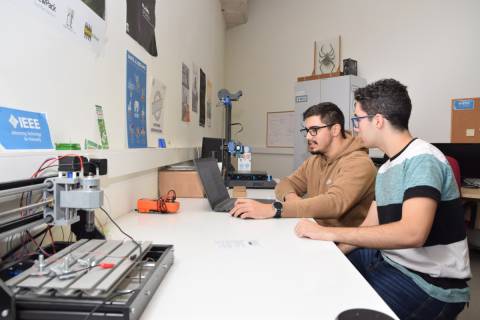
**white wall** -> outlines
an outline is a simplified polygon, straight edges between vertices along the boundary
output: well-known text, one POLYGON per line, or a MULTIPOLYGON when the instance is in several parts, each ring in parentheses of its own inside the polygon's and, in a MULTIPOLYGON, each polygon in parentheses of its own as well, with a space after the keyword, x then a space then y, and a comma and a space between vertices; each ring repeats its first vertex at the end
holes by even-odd
MULTIPOLYGON (((249 0, 249 23, 227 30, 226 55, 226 85, 233 90, 242 89, 245 96, 234 106, 233 121, 243 123, 245 130, 238 137, 244 144, 265 147, 265 136, 266 112, 292 110, 294 106, 294 83, 297 77, 311 74, 313 67, 313 41, 341 35, 342 58, 352 58, 358 61, 358 74, 371 82, 384 78, 395 78, 408 86, 413 105, 410 128, 414 135, 435 142, 447 142, 450 138, 450 98, 479 96, 480 72, 478 32, 480 28, 480 0, 406 0, 402 1, 384 0, 296 0, 249 0)), ((255 169, 281 172, 285 175, 291 171, 291 167, 285 167, 286 161, 276 162, 276 155, 257 155, 253 154, 253 165, 255 169), (259 164, 255 163, 256 156, 262 158, 259 164)))
MULTIPOLYGON (((201 128, 198 124, 198 113, 191 113, 191 123, 181 122, 181 91, 182 61, 192 69, 193 63, 202 68, 213 85, 214 98, 218 89, 224 87, 224 61, 225 25, 218 0, 191 1, 187 0, 156 0, 156 36, 158 57, 152 57, 125 32, 126 16, 126 1, 106 0, 106 39, 99 54, 82 44, 64 30, 51 23, 51 19, 34 5, 35 1, 1 0, 0 20, 2 27, 0 31, 1 46, 0 53, 0 105, 14 108, 47 113, 52 139, 56 142, 83 142, 85 138, 99 141, 95 110, 95 104, 103 107, 111 151, 99 154, 112 159, 111 166, 115 172, 102 180, 106 195, 111 201, 113 214, 117 215, 129 212, 135 207, 138 197, 157 197, 157 173, 153 167, 193 157, 193 147, 200 146, 202 136, 222 136, 224 109, 213 107, 212 128, 201 128), (147 150, 127 150, 125 98, 126 74, 126 50, 147 64, 147 114, 149 114, 150 93, 149 88, 153 75, 167 85, 166 97, 165 132, 162 136, 169 142, 169 149, 178 148, 180 156, 175 152, 166 152, 147 150)), ((0 182, 30 176, 43 159, 56 153, 8 152, 0 151, 0 182)), ((149 133, 155 146, 159 135, 149 133)))

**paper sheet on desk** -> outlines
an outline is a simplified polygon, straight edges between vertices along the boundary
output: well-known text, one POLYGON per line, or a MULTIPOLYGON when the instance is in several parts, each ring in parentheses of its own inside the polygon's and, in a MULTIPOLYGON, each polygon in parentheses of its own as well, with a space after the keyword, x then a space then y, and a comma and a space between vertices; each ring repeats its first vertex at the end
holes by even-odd
POLYGON ((255 240, 217 240, 216 242, 215 240, 215 244, 218 248, 225 249, 236 249, 254 247, 259 247, 260 245, 259 241, 255 240))

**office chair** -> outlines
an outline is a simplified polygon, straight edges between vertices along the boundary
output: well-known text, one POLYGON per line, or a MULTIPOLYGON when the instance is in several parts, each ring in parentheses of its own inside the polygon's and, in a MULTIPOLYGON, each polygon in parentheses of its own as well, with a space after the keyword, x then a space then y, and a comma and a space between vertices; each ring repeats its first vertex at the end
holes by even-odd
POLYGON ((459 191, 460 193, 461 191, 461 174, 460 167, 457 160, 455 158, 448 156, 446 156, 447 160, 448 161, 450 166, 452 169, 459 191))
MULTIPOLYGON (((478 238, 478 234, 475 229, 475 223, 477 219, 477 201, 463 200, 463 210, 465 211, 470 210, 470 221, 466 222, 467 226, 468 226, 467 231, 469 243, 471 247, 477 248, 479 246, 475 243, 478 241, 473 241, 474 238, 478 238)), ((454 175, 457 182, 459 192, 461 197, 462 184, 462 180, 461 175, 460 166, 455 158, 448 156, 446 156, 454 175)))

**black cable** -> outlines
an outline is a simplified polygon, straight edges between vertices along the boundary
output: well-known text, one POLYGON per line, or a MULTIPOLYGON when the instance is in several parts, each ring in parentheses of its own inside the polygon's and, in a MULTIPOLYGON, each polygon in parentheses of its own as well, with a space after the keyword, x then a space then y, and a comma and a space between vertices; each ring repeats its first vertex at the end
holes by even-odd
POLYGON ((135 262, 136 264, 140 264, 139 277, 139 285, 141 282, 142 267, 143 268, 141 261, 141 258, 142 252, 140 244, 129 235, 121 229, 121 228, 113 219, 106 210, 102 207, 99 208, 107 215, 107 216, 112 223, 117 227, 119 231, 133 241, 137 246, 139 250, 139 255, 136 257, 135 262))
MULTIPOLYGON (((117 227, 120 232, 133 241, 136 245, 140 247, 140 244, 129 235, 121 229, 121 228, 112 218, 106 210, 102 207, 99 208, 107 215, 107 216, 112 223, 117 227)), ((141 255, 141 250, 140 253, 141 255)))
POLYGON ((98 309, 109 301, 115 298, 123 295, 130 294, 134 293, 136 290, 129 290, 131 291, 119 292, 119 293, 117 292, 112 294, 104 299, 104 301, 93 308, 90 312, 83 320, 88 320, 98 309))
POLYGON ((231 126, 240 126, 240 130, 234 133, 234 135, 235 135, 243 131, 244 129, 242 124, 240 123, 232 123, 231 126))

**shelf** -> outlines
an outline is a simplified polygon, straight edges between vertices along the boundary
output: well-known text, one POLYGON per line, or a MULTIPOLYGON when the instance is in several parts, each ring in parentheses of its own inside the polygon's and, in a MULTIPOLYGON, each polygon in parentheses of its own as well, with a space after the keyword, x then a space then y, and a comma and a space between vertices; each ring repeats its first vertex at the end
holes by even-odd
POLYGON ((0 176, 0 182, 29 178, 37 169, 40 164, 46 159, 72 153, 89 157, 104 158, 108 159, 108 178, 114 178, 149 170, 179 162, 190 160, 194 158, 195 152, 195 148, 167 148, 163 149, 151 148, 140 149, 114 150, 90 150, 68 151, 29 151, 5 152, 0 154, 0 166, 2 169, 0 176))

